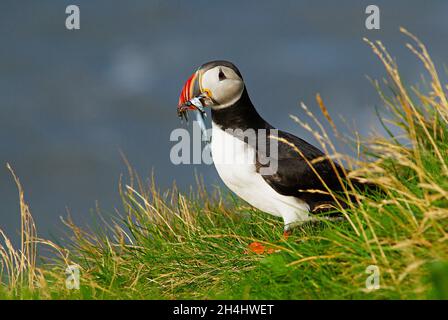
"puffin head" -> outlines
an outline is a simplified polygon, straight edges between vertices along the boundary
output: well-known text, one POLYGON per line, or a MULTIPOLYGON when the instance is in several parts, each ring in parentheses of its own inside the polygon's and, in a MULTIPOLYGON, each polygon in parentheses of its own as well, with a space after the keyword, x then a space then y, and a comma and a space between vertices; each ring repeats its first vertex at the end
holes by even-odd
POLYGON ((194 110, 198 109, 202 111, 202 106, 209 107, 213 110, 219 110, 234 105, 241 97, 244 91, 245 86, 241 74, 235 65, 227 61, 213 61, 204 64, 188 79, 183 87, 179 100, 178 107, 178 112, 184 112, 188 110, 194 110))

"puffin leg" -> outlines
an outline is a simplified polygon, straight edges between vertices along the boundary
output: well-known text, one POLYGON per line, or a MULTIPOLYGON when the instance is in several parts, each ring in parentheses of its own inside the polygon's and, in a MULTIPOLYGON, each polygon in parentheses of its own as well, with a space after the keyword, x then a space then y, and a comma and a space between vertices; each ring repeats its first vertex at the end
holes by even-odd
MULTIPOLYGON (((282 239, 287 240, 292 233, 293 228, 304 224, 305 222, 310 220, 307 210, 302 210, 298 211, 295 209, 282 215, 285 225, 282 239)), ((250 253, 261 254, 269 254, 275 252, 272 248, 268 248, 259 242, 252 242, 244 252, 246 254, 250 253)))
POLYGON ((283 234, 283 238, 286 240, 288 240, 289 237, 292 233, 291 229, 288 228, 287 230, 285 227, 283 234))

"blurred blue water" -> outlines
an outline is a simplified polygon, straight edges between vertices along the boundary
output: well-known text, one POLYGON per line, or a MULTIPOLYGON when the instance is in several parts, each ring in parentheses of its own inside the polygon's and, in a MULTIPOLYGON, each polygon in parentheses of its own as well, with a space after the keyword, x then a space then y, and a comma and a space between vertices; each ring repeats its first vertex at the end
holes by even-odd
POLYGON ((88 222, 96 200, 107 213, 120 206, 117 188, 119 176, 126 170, 118 151, 123 151, 142 176, 149 176, 153 167, 161 189, 169 187, 174 179, 183 190, 194 182, 194 169, 203 174, 208 185, 221 184, 212 166, 173 166, 169 158, 169 133, 180 125, 175 110, 180 89, 187 77, 202 63, 216 59, 232 60, 240 67, 253 101, 262 115, 274 125, 311 140, 310 136, 289 119, 288 114, 304 115, 297 106, 301 100, 313 108, 315 92, 320 92, 333 115, 342 114, 350 123, 355 122, 362 133, 377 125, 373 107, 381 103, 366 77, 381 78, 384 74, 383 69, 361 38, 381 39, 399 60, 405 79, 410 83, 416 82, 422 70, 416 60, 404 47, 406 38, 398 32, 399 26, 404 26, 424 40, 437 63, 446 62, 448 27, 448 3, 444 1, 374 1, 381 8, 381 31, 368 31, 364 27, 366 1, 227 1, 223 2, 197 1, 153 1, 83 0, 73 1, 49 0, 33 1, 1 0, 0 8, 0 227, 15 239, 19 225, 17 192, 4 164, 9 161, 20 177, 41 235, 45 237, 61 228, 58 217, 67 215, 67 207, 77 222, 88 222), (81 31, 65 30, 65 7, 69 4, 79 4, 81 11, 81 31))

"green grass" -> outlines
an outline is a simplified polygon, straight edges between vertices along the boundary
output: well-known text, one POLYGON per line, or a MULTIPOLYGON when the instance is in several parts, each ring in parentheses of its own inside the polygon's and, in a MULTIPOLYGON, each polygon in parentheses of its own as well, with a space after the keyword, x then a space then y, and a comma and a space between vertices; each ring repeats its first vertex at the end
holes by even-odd
MULTIPOLYGON (((386 68, 388 79, 386 86, 392 93, 387 95, 378 87, 385 103, 385 113, 381 119, 388 131, 393 127, 401 129, 400 136, 381 137, 377 136, 357 142, 360 154, 358 160, 339 154, 352 171, 351 176, 364 178, 380 186, 383 191, 378 194, 365 194, 349 185, 342 197, 353 196, 348 209, 338 208, 346 218, 341 221, 324 221, 301 226, 286 240, 282 235, 283 222, 256 210, 232 196, 217 189, 207 190, 199 180, 197 188, 184 195, 174 187, 170 191, 159 192, 153 178, 142 182, 131 168, 127 180, 119 183, 124 208, 114 216, 114 221, 92 231, 81 229, 69 220, 65 221, 71 240, 62 246, 37 238, 31 214, 24 200, 22 187, 16 177, 20 197, 23 245, 18 250, 7 244, 0 247, 0 299, 309 299, 448 299, 448 105, 445 93, 446 85, 441 84, 424 46, 410 35, 418 47, 410 47, 422 61, 429 75, 426 93, 404 86, 397 67, 380 43, 369 43, 386 68), (79 290, 66 289, 66 266, 77 264, 81 271, 81 285, 79 290), (371 265, 378 267, 380 274, 380 289, 366 290, 366 268, 371 265), (36 265, 37 247, 50 246, 54 250, 56 258, 36 265), (275 251, 270 254, 257 254, 247 251, 248 244, 256 240, 275 251)), ((331 154, 338 154, 327 132, 310 112, 311 125, 294 118, 315 134, 321 148, 331 154)), ((318 103, 326 118, 333 124, 320 97, 318 103)))

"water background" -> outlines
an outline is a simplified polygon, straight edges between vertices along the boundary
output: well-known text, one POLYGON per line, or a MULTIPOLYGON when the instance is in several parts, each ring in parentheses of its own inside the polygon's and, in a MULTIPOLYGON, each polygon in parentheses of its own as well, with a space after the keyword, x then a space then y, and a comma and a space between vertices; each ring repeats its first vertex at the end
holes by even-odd
POLYGON ((341 114, 365 134, 378 124, 373 107, 382 104, 366 76, 382 78, 385 71, 361 38, 381 39, 398 61, 407 84, 417 82, 423 69, 404 45, 407 40, 397 29, 402 25, 424 40, 438 66, 448 61, 448 1, 373 1, 381 10, 381 31, 369 31, 364 28, 365 8, 371 1, 187 1, 49 0, 1 0, 0 5, 0 227, 17 242, 20 227, 17 190, 5 165, 8 161, 20 176, 41 237, 55 236, 63 229, 58 217, 66 216, 69 209, 74 221, 88 225, 97 203, 106 214, 121 208, 118 192, 119 176, 127 171, 120 155, 120 149, 142 176, 147 177, 154 168, 159 188, 168 188, 175 179, 182 190, 194 183, 194 169, 204 176, 207 185, 221 185, 214 168, 210 166, 175 166, 170 162, 169 151, 173 144, 169 140, 170 132, 181 125, 174 111, 182 84, 198 66, 210 60, 223 59, 233 61, 243 73, 251 97, 261 114, 275 126, 313 141, 307 133, 289 118, 289 114, 305 116, 298 106, 302 100, 312 109, 316 108, 314 96, 319 91, 333 115, 341 114), (70 4, 78 4, 81 10, 81 31, 68 31, 65 27, 65 7, 70 4))

